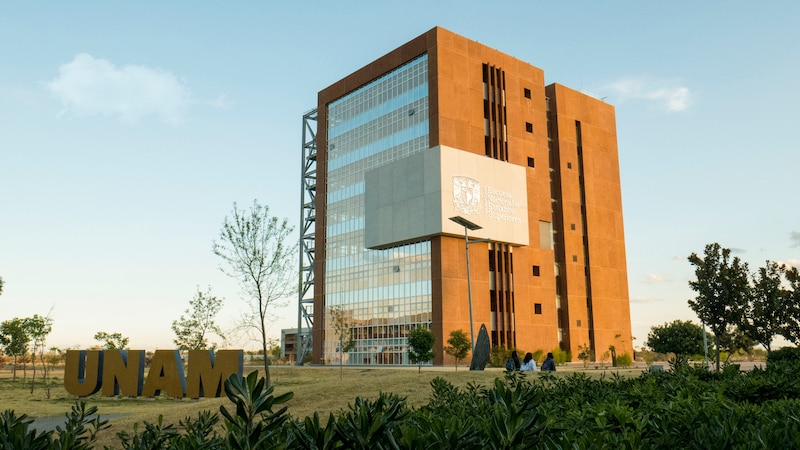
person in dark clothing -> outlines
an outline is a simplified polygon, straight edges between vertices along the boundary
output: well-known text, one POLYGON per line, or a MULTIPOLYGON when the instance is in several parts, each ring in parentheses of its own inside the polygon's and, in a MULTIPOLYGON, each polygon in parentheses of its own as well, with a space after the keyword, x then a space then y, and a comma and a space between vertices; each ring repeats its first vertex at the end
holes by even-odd
POLYGON ((542 363, 541 370, 544 371, 556 371, 556 368, 552 353, 548 353, 546 358, 544 362, 542 363))
POLYGON ((511 356, 508 360, 506 364, 506 370, 509 371, 520 370, 521 364, 521 363, 516 351, 512 351, 511 356))

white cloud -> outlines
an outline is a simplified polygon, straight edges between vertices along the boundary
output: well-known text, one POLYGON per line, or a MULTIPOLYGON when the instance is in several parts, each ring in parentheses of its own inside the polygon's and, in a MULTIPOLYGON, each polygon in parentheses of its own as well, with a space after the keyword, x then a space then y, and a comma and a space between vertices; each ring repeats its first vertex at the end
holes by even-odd
POLYGON ((652 273, 647 275, 646 283, 650 284, 655 283, 673 281, 671 280, 673 279, 666 275, 660 274, 652 273))
POLYGON ((692 103, 692 96, 688 88, 677 83, 669 81, 659 80, 651 80, 641 77, 628 77, 619 80, 609 85, 607 88, 617 93, 620 100, 644 100, 656 102, 662 108, 670 112, 677 112, 687 110, 692 103))
POLYGON ((47 89, 61 101, 64 107, 60 115, 70 113, 80 116, 90 116, 94 115, 113 116, 126 123, 134 123, 146 116, 155 116, 168 123, 175 124, 183 122, 183 112, 192 100, 192 94, 187 85, 170 72, 141 65, 126 65, 119 68, 107 60, 95 58, 88 54, 82 53, 75 56, 72 61, 59 67, 58 77, 46 84, 47 89))
POLYGON ((800 268, 800 259, 787 259, 789 260, 781 261, 777 261, 777 264, 784 264, 788 266, 799 268, 800 268))

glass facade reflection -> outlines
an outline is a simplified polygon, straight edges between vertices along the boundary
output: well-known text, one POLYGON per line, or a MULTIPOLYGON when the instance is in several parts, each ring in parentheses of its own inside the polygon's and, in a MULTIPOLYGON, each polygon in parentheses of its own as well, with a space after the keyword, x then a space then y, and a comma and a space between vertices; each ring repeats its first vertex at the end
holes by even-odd
POLYGON ((364 175, 367 171, 429 148, 428 99, 428 55, 423 55, 327 105, 327 138, 328 146, 325 259, 325 341, 323 345, 324 364, 336 364, 340 362, 339 344, 332 318, 334 310, 348 322, 356 347, 342 355, 344 364, 408 364, 406 336, 408 331, 420 325, 429 327, 431 319, 431 250, 429 240, 382 250, 369 250, 364 247, 364 175))

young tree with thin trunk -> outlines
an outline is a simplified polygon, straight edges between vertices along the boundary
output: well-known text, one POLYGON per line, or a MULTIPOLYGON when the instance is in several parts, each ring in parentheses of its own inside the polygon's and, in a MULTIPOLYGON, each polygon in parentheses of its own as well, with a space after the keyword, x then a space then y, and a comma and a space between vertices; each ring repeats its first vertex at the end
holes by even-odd
POLYGON ((409 359, 412 364, 418 364, 418 372, 421 372, 421 364, 429 361, 434 357, 433 346, 436 338, 430 330, 422 326, 418 326, 408 334, 408 348, 409 359))
POLYGON ((471 345, 470 340, 466 333, 461 329, 451 331, 450 336, 447 342, 448 346, 444 348, 445 353, 455 358, 455 370, 457 370, 459 360, 465 358, 469 353, 471 345))
MULTIPOLYGON (((185 310, 185 315, 181 315, 179 319, 172 322, 172 329, 176 336, 174 342, 180 350, 188 350, 205 349, 209 347, 208 340, 208 335, 213 333, 225 340, 224 334, 214 320, 223 305, 223 299, 211 295, 211 287, 204 293, 198 289, 195 295, 190 301, 190 307, 185 310)), ((213 343, 210 348, 215 349, 217 343, 213 343)))
POLYGON ((355 342, 352 336, 352 331, 351 320, 345 313, 340 306, 335 306, 330 308, 332 326, 333 326, 337 341, 337 350, 339 354, 340 370, 340 381, 343 377, 343 361, 344 353, 352 350, 355 346, 355 342))
MULTIPOLYGON (((47 380, 47 366, 44 361, 44 353, 46 342, 46 338, 52 330, 53 318, 42 316, 36 314, 32 317, 23 319, 28 335, 31 339, 32 343, 32 354, 31 359, 33 371, 31 383, 31 392, 33 394, 36 371, 36 353, 39 352, 39 357, 43 367, 43 382, 47 380)), ((48 394, 49 397, 49 389, 48 394)))
POLYGON ((259 335, 262 346, 266 385, 271 387, 267 347, 267 325, 272 319, 268 313, 272 308, 285 305, 288 297, 297 292, 297 269, 296 264, 297 244, 290 244, 288 239, 293 230, 286 218, 280 220, 269 215, 269 207, 254 201, 249 211, 239 210, 235 202, 231 217, 226 216, 218 240, 213 241, 213 252, 225 261, 227 267, 221 268, 223 272, 239 281, 244 296, 250 307, 250 311, 244 315, 243 325, 256 330, 259 335))
POLYGON ((689 305, 703 323, 709 327, 714 335, 716 370, 720 371, 720 361, 721 339, 729 325, 737 325, 742 322, 750 291, 748 266, 737 257, 731 258, 731 249, 723 248, 717 243, 706 245, 703 258, 693 252, 688 258, 689 262, 695 266, 695 274, 696 280, 688 282, 690 286, 697 294, 696 298, 688 300, 689 305))

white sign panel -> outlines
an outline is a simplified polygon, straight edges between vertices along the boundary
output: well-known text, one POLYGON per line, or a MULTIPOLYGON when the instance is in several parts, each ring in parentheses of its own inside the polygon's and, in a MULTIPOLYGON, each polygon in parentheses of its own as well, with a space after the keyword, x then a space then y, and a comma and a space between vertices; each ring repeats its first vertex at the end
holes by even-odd
POLYGON ((448 219, 455 216, 461 216, 483 228, 471 232, 469 236, 518 245, 528 245, 527 197, 525 168, 445 146, 440 146, 367 172, 365 179, 365 232, 366 246, 370 248, 384 248, 441 234, 463 236, 464 228, 448 219))

